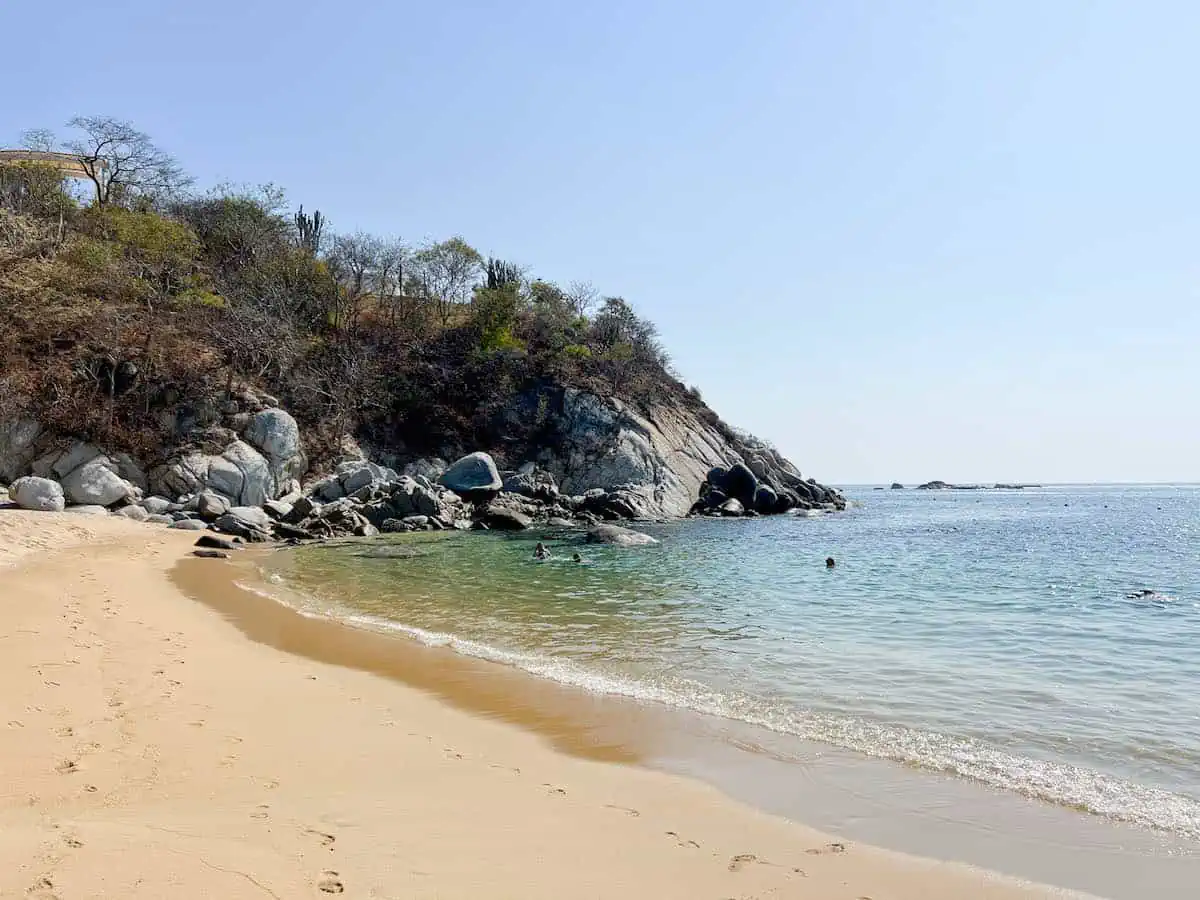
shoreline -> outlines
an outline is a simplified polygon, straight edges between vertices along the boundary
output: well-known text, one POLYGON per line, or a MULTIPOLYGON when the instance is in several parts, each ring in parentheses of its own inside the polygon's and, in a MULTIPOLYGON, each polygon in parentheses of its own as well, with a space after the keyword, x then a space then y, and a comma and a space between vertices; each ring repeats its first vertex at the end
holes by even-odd
MULTIPOLYGON (((577 728, 581 712, 504 708, 505 685, 469 676, 426 689, 267 646, 179 590, 169 576, 195 537, 113 520, 80 521, 68 515, 0 512, 0 581, 5 587, 0 664, 5 679, 0 847, 0 896, 325 896, 550 897, 571 896, 863 898, 1045 897, 1065 893, 961 865, 913 857, 842 840, 743 805, 704 783, 628 764, 638 756, 602 728, 577 728), (479 706, 472 714, 446 699, 479 706)), ((339 652, 326 628, 343 629, 359 654, 363 631, 309 619, 323 628, 313 647, 326 658, 339 652)), ((186 565, 206 587, 215 590, 235 570, 199 559, 186 565)), ((277 616, 263 636, 287 640, 277 616)), ((304 616, 262 596, 261 601, 300 621, 304 616)), ((431 678, 446 667, 423 665, 431 678)))
POLYGON ((1194 879, 1200 878, 1200 843, 996 789, 972 780, 930 771, 691 710, 592 691, 439 645, 429 646, 402 632, 379 630, 318 612, 300 612, 312 604, 285 585, 264 582, 259 564, 267 554, 292 552, 292 547, 241 553, 226 586, 196 579, 206 568, 201 560, 184 560, 171 574, 185 591, 235 621, 244 634, 280 649, 361 668, 415 687, 468 712, 520 727, 549 742, 556 750, 578 757, 643 767, 711 784, 733 800, 837 836, 913 856, 944 860, 1059 889, 1136 900, 1150 893, 1165 900, 1189 900, 1194 879))

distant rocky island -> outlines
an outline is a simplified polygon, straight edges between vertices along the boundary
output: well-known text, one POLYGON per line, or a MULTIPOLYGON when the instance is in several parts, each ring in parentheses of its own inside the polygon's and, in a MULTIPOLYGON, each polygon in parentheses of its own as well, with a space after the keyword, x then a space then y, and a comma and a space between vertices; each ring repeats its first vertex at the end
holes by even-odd
MULTIPOLYGON (((917 490, 948 490, 967 491, 990 490, 1022 490, 1028 488, 1039 488, 1043 485, 1032 483, 995 483, 991 485, 981 484, 966 484, 962 485, 949 483, 939 480, 934 480, 917 486, 917 490)), ((901 488, 904 486, 897 484, 893 484, 893 488, 901 488)))

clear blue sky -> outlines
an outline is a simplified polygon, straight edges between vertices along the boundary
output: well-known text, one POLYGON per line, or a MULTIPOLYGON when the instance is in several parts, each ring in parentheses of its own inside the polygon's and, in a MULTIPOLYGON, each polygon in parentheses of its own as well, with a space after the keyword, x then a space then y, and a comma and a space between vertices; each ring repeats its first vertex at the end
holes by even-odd
POLYGON ((1200 113, 1200 3, 916 0, 909 2, 532 2, 482 3, 124 2, 109 8, 65 0, 47 5, 8 3, 0 14, 5 50, 0 56, 0 142, 85 112, 130 118, 180 158, 201 184, 276 182, 298 203, 324 210, 338 230, 366 229, 412 240, 462 233, 482 250, 522 262, 543 278, 591 280, 602 292, 624 295, 659 324, 681 374, 727 419, 774 441, 809 474, 833 482, 948 480, 1200 480, 1200 113))

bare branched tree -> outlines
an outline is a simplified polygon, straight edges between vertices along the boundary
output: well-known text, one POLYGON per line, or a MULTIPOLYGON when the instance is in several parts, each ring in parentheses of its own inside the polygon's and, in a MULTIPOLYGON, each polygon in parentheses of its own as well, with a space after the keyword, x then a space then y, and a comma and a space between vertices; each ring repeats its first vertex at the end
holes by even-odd
POLYGON ((67 142, 65 149, 77 157, 86 175, 93 185, 97 204, 104 205, 117 200, 127 201, 138 198, 162 200, 177 196, 191 181, 173 157, 153 143, 149 136, 124 121, 104 116, 86 116, 73 118, 68 124, 82 133, 80 137, 67 142))
POLYGON ((583 317, 590 315, 595 308, 599 298, 598 292, 590 282, 582 281, 575 281, 570 284, 565 292, 565 296, 569 302, 573 312, 578 316, 583 317))

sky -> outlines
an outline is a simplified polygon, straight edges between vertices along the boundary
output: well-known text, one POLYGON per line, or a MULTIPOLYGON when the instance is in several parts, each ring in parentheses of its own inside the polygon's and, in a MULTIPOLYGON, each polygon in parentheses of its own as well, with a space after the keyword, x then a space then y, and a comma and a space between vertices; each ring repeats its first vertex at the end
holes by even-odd
POLYGON ((363 2, 115 0, 99 13, 94 3, 3 4, 0 145, 83 113, 128 118, 176 156, 203 189, 223 182, 282 185, 292 203, 323 210, 336 231, 366 230, 416 243, 461 234, 482 251, 516 261, 542 279, 591 281, 602 293, 623 296, 659 326, 678 372, 728 421, 773 442, 808 474, 828 483, 1027 481, 1200 481, 1200 115, 1200 4, 1189 2, 874 0, 722 2, 363 2))

